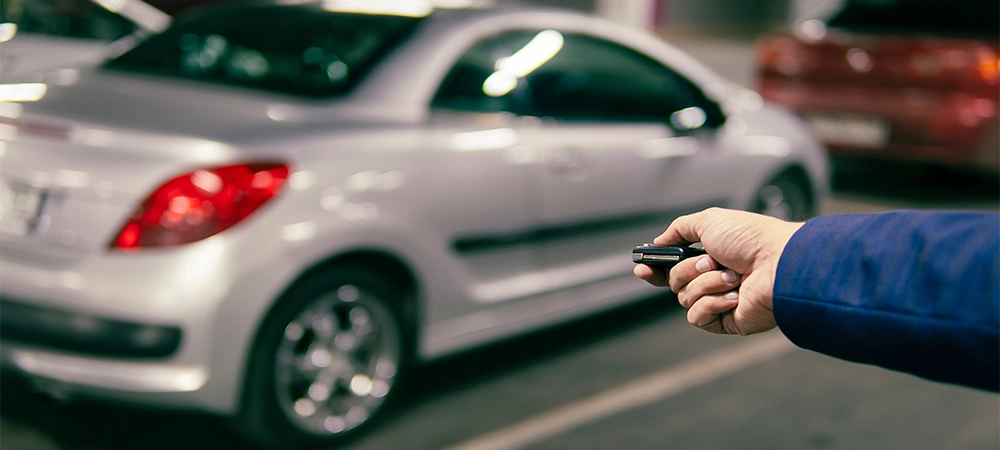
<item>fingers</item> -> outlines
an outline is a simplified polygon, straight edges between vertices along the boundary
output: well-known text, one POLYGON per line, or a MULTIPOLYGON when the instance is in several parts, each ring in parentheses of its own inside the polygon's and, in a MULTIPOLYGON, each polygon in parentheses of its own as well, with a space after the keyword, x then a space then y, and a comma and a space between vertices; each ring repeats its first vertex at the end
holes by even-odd
POLYGON ((697 277, 682 288, 676 291, 678 296, 678 300, 681 305, 686 308, 690 308, 703 297, 710 295, 720 295, 739 287, 740 280, 740 276, 731 270, 714 270, 703 274, 697 277))
POLYGON ((675 292, 679 292, 689 283, 694 279, 703 273, 716 269, 718 265, 714 259, 709 255, 704 255, 699 257, 687 259, 678 263, 670 270, 668 279, 671 289, 675 292))
POLYGON ((655 286, 667 286, 667 275, 666 271, 660 268, 656 268, 643 264, 637 264, 633 270, 634 275, 639 278, 642 279, 655 286))
POLYGON ((735 291, 731 291, 724 294, 718 295, 707 295, 702 297, 695 302, 688 311, 687 320, 691 324, 706 331, 724 335, 727 331, 723 324, 723 314, 733 310, 738 305, 738 293, 735 291))
MULTIPOLYGON (((676 265, 669 273, 669 285, 677 294, 678 301, 683 308, 688 308, 688 322, 709 332, 724 334, 729 332, 723 320, 723 314, 734 309, 738 303, 738 290, 741 276, 730 270, 717 270, 718 265, 711 256, 706 255, 684 261, 676 265)), ((729 328, 733 328, 730 322, 729 328)))

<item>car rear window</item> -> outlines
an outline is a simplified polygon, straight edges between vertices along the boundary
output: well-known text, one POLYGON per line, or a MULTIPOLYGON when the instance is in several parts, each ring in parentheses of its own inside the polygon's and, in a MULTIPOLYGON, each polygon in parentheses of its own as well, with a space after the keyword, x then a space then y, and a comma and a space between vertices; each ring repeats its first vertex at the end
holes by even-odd
POLYGON ((136 31, 136 25, 127 19, 104 8, 90 0, 29 0, 25 1, 7 0, 0 0, 0 23, 16 23, 18 33, 28 33, 60 37, 93 39, 107 41, 116 40, 136 31))
POLYGON ((855 31, 937 35, 982 36, 995 40, 1000 32, 1000 3, 996 0, 846 0, 843 8, 827 22, 830 27, 855 31))
POLYGON ((377 61, 411 33, 421 18, 370 14, 353 14, 329 12, 316 5, 260 5, 228 7, 200 13, 186 19, 180 18, 167 30, 142 42, 127 52, 107 62, 105 69, 142 72, 175 78, 195 80, 254 88, 259 90, 315 97, 332 97, 347 94, 377 61))

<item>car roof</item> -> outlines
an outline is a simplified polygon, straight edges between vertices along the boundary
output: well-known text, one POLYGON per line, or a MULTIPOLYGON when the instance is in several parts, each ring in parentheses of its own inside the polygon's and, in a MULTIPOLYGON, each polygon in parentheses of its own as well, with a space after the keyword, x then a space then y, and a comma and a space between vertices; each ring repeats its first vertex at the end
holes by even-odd
MULTIPOLYGON (((562 13, 587 16, 587 14, 573 9, 544 5, 498 3, 494 0, 399 0, 407 4, 427 4, 430 9, 426 17, 433 20, 446 20, 463 19, 467 20, 471 17, 497 15, 528 12, 545 12, 562 13), (454 5, 449 7, 435 5, 435 3, 454 5), (469 6, 460 6, 467 2, 469 6)), ((272 6, 276 7, 312 5, 322 6, 327 5, 337 6, 337 0, 182 0, 183 6, 162 10, 176 13, 177 18, 220 10, 253 7, 272 6)), ((378 2, 368 2, 353 0, 344 0, 343 13, 349 13, 394 15, 389 12, 379 12, 378 2), (370 8, 363 6, 368 3, 374 4, 370 8)), ((172 5, 179 0, 146 0, 152 6, 172 5)))
MULTIPOLYGON (((411 55, 397 55, 389 64, 425 66, 418 61, 422 54, 429 58, 456 59, 466 50, 469 43, 500 31, 516 29, 541 30, 552 28, 564 32, 581 33, 614 41, 632 48, 665 62, 669 61, 671 67, 701 85, 716 83, 730 83, 688 54, 666 43, 663 39, 644 29, 629 27, 592 15, 578 11, 554 7, 516 4, 512 5, 497 5, 490 8, 474 9, 436 10, 426 17, 415 35, 419 35, 407 48, 411 55), (437 52, 431 56, 430 50, 437 52)), ((370 99, 382 95, 398 101, 408 95, 431 93, 426 87, 416 88, 420 80, 400 84, 397 80, 369 80, 359 88, 358 94, 370 99)), ((412 105, 426 105, 430 98, 411 97, 412 105)), ((444 74, 438 73, 427 76, 431 80, 440 79, 444 74)), ((449 64, 429 64, 424 67, 448 67, 449 64)), ((391 70, 382 73, 399 72, 391 70)))
MULTIPOLYGON (((347 109, 363 115, 411 117, 424 115, 438 84, 454 61, 461 57, 472 43, 504 30, 521 29, 542 30, 552 28, 565 32, 584 33, 600 37, 608 37, 663 61, 671 61, 670 65, 676 70, 701 85, 725 81, 689 55, 663 42, 660 38, 645 30, 631 28, 578 11, 554 7, 515 4, 517 5, 497 5, 486 8, 449 9, 440 8, 421 18, 412 36, 378 63, 378 69, 370 73, 347 95, 335 100, 337 110, 347 109)), ((177 17, 178 23, 193 19, 199 15, 251 7, 269 7, 321 5, 323 1, 265 0, 227 1, 190 11, 177 17)), ((324 101, 305 100, 301 102, 288 99, 292 104, 335 106, 324 101)))

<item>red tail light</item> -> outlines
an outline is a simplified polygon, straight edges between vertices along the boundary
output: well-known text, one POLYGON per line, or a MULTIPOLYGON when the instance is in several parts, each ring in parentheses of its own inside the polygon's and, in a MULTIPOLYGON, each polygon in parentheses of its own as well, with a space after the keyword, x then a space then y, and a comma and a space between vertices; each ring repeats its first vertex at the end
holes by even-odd
POLYGON ((809 56, 807 50, 794 39, 786 37, 770 37, 761 39, 755 46, 756 58, 760 68, 767 72, 780 74, 784 76, 794 76, 799 74, 803 69, 804 64, 809 56))
POLYGON ((996 84, 1000 75, 1000 58, 995 52, 988 50, 979 51, 977 65, 978 73, 981 79, 991 84, 996 84))
POLYGON ((258 163, 234 165, 205 169, 183 174, 168 181, 152 192, 134 212, 111 244, 112 248, 130 249, 178 245, 197 241, 219 233, 244 219, 277 194, 288 177, 289 169, 286 165, 274 163, 258 163))

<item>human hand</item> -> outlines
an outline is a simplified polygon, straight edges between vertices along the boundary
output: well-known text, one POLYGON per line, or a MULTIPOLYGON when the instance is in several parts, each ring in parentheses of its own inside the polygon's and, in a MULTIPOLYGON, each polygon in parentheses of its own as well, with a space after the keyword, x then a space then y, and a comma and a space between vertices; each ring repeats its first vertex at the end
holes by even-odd
POLYGON ((777 265, 784 247, 792 236, 802 225, 754 213, 718 208, 710 208, 700 212, 680 217, 673 221, 663 234, 653 240, 655 245, 686 245, 700 241, 708 254, 680 262, 669 271, 640 264, 633 269, 636 276, 656 286, 669 286, 677 295, 679 303, 688 310, 687 320, 693 325, 714 333, 747 335, 769 330, 776 326, 772 308, 772 295, 777 265))

